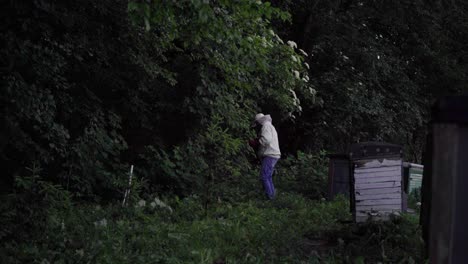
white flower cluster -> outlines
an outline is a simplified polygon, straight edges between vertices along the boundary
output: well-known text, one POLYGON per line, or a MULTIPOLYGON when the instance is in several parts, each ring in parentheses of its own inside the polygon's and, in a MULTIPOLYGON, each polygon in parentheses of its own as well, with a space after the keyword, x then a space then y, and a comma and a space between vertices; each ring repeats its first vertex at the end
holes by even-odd
POLYGON ((297 44, 293 41, 289 40, 288 42, 287 40, 287 46, 288 44, 291 48, 295 49, 293 48, 297 48, 297 44))
POLYGON ((173 209, 162 201, 156 197, 150 204, 151 207, 154 208, 157 206, 161 208, 165 208, 166 209, 171 213, 173 212, 173 209))
POLYGON ((270 33, 273 32, 273 35, 278 42, 282 44, 284 44, 284 41, 278 36, 280 35, 278 35, 272 31, 270 31, 270 33))
POLYGON ((101 227, 99 226, 106 227, 107 225, 107 221, 104 217, 102 220, 94 222, 94 226, 97 227, 101 227))
POLYGON ((302 53, 301 54, 307 57, 308 55, 304 50, 300 49, 298 50, 302 53))
MULTIPOLYGON (((308 75, 306 75, 308 74, 304 75, 301 79, 300 72, 296 70, 294 70, 292 71, 296 79, 301 80, 305 82, 309 82, 310 79, 308 75)), ((308 63, 307 66, 305 67, 308 67, 308 63)))
POLYGON ((137 207, 145 207, 146 205, 146 201, 145 200, 141 200, 137 203, 137 207))
POLYGON ((274 46, 272 42, 269 40, 267 40, 263 35, 262 40, 262 44, 265 48, 269 46, 269 47, 273 47, 274 46))
POLYGON ((302 108, 300 104, 300 101, 297 96, 294 90, 290 89, 291 94, 292 92, 293 98, 293 105, 296 106, 299 111, 302 111, 302 108))
POLYGON ((295 115, 291 112, 289 112, 288 115, 291 119, 295 119, 295 115))
POLYGON ((262 45, 265 49, 268 45, 267 41, 264 36, 261 38, 262 45))
POLYGON ((310 87, 309 88, 309 93, 314 96, 318 93, 317 92, 314 88, 310 87))
MULTIPOLYGON (((274 46, 271 40, 268 39, 264 36, 260 37, 260 36, 255 35, 253 36, 249 36, 246 38, 248 42, 257 42, 257 40, 260 40, 261 44, 264 48, 271 47, 273 47, 274 46)), ((274 35, 274 32, 270 30, 271 31, 274 35)))
POLYGON ((300 75, 299 71, 295 70, 293 70, 294 76, 298 79, 300 79, 300 75))
MULTIPOLYGON (((170 206, 166 204, 162 201, 156 197, 154 200, 149 203, 149 206, 154 209, 154 208, 158 207, 160 208, 164 208, 171 212, 172 214, 173 210, 170 206)), ((145 200, 141 200, 134 206, 138 208, 146 207, 147 203, 145 200)))
POLYGON ((84 255, 84 250, 82 249, 78 249, 80 250, 75 250, 75 252, 78 256, 83 257, 84 255))
MULTIPOLYGON (((304 76, 302 79, 300 76, 300 72, 296 70, 293 70, 293 73, 296 78, 305 82, 307 82, 309 81, 309 77, 308 76, 304 76)), ((291 40, 289 40, 288 42, 287 40, 287 45, 293 49, 296 49, 298 44, 291 40)), ((292 61, 297 62, 295 63, 300 62, 300 57, 298 57, 295 55, 291 55, 291 57, 292 61)), ((298 49, 299 51, 302 55, 307 57, 308 55, 304 50, 300 49, 298 49)), ((305 67, 308 69, 310 69, 310 67, 308 63, 307 62, 303 62, 305 67)))

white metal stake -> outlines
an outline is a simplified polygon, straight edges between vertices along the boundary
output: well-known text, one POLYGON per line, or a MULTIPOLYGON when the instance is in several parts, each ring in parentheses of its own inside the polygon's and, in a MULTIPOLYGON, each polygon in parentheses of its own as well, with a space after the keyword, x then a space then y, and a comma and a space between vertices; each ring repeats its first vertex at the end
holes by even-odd
POLYGON ((131 165, 129 177, 128 188, 126 189, 123 201, 122 206, 125 206, 127 201, 128 198, 129 200, 129 197, 131 189, 132 180, 133 174, 133 170, 134 166, 132 165, 131 165))

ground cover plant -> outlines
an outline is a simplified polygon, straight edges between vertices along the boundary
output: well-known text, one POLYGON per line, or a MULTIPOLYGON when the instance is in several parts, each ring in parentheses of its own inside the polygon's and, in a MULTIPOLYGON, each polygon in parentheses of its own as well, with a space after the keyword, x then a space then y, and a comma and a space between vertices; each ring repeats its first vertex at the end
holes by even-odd
MULTIPOLYGON (((15 193, 4 198, 2 206, 2 226, 0 234, 6 242, 0 251, 0 256, 4 263, 100 263, 378 263, 422 263, 422 243, 417 215, 405 215, 386 222, 354 224, 350 213, 348 200, 340 195, 333 201, 308 198, 296 191, 283 191, 279 183, 277 199, 271 201, 266 199, 258 192, 240 192, 237 200, 220 200, 206 206, 204 198, 196 194, 184 197, 145 192, 141 186, 135 186, 127 205, 123 206, 121 201, 102 203, 75 203, 69 192, 56 185, 51 185, 41 179, 38 174, 18 180, 15 193)), ((299 188, 300 180, 295 186, 289 183, 289 189, 299 188)), ((289 176, 292 180, 301 169, 289 176)))

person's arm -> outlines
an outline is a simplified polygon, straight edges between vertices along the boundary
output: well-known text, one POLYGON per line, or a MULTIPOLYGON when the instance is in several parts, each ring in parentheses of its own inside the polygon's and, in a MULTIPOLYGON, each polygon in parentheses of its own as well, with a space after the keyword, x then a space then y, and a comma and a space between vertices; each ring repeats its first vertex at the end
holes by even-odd
POLYGON ((273 138, 273 135, 270 127, 266 126, 263 126, 261 131, 261 135, 259 139, 259 143, 263 146, 266 146, 270 144, 273 138))

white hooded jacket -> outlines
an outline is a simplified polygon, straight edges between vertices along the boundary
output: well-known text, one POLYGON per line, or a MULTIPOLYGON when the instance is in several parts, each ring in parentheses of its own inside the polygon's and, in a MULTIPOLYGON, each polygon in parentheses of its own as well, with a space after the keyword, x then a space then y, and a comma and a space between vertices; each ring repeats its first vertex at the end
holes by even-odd
POLYGON ((256 120, 256 121, 262 125, 259 141, 260 145, 258 152, 258 155, 261 157, 269 156, 268 157, 280 158, 281 154, 279 146, 278 138, 276 129, 272 124, 272 119, 270 115, 266 115, 256 120))

